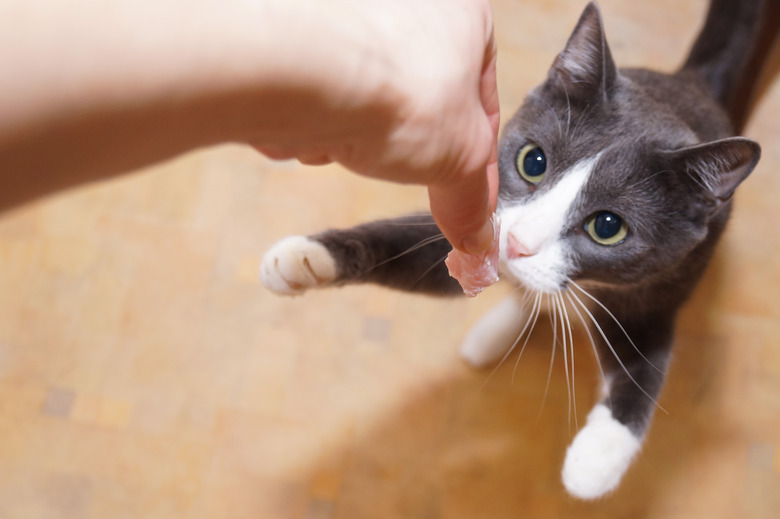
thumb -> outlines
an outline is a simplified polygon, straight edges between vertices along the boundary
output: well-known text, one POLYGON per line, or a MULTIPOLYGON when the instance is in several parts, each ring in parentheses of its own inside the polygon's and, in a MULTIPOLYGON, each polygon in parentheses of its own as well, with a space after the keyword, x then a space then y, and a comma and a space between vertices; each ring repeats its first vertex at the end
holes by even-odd
POLYGON ((495 194, 497 190, 497 168, 494 162, 486 169, 463 176, 457 181, 451 181, 447 184, 435 184, 428 187, 431 212, 437 224, 446 238, 456 248, 469 254, 481 254, 491 248, 494 238, 493 222, 491 216, 495 203, 495 194))
POLYGON ((436 222, 449 242, 457 249, 472 254, 481 254, 491 248, 495 236, 492 215, 496 208, 498 191, 497 145, 499 121, 499 108, 496 78, 495 43, 488 46, 486 65, 481 77, 480 86, 481 108, 488 121, 489 133, 488 141, 489 155, 487 167, 443 184, 433 184, 428 187, 431 212, 436 222))
POLYGON ((479 101, 481 118, 488 123, 482 127, 486 134, 486 144, 489 148, 486 168, 483 162, 478 171, 472 171, 450 180, 444 184, 432 184, 428 186, 430 208, 434 219, 444 235, 455 248, 470 254, 482 254, 492 247, 495 237, 493 215, 497 204, 498 184, 497 145, 500 113, 496 73, 496 46, 491 15, 487 19, 487 38, 481 74, 479 80, 479 101))

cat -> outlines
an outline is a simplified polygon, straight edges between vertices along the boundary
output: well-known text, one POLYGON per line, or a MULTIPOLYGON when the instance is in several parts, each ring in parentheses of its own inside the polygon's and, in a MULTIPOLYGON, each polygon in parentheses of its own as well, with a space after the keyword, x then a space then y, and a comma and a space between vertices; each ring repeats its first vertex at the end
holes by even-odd
MULTIPOLYGON (((614 490, 641 447, 656 407, 672 348, 676 315, 703 273, 729 217, 734 190, 753 170, 761 156, 758 143, 735 135, 746 115, 733 107, 754 84, 756 41, 764 4, 759 0, 712 0, 707 20, 684 65, 673 75, 642 69, 617 69, 606 42, 600 10, 594 2, 586 6, 563 51, 557 56, 544 82, 533 90, 503 130, 499 146, 500 189, 497 211, 502 223, 499 239, 501 274, 529 296, 509 298, 483 317, 468 334, 460 351, 467 361, 480 368, 504 359, 538 316, 544 300, 556 310, 592 322, 588 335, 602 374, 604 393, 567 449, 561 481, 572 496, 593 500, 614 490)), ((268 251, 261 266, 261 280, 272 291, 293 296, 311 288, 358 283, 376 283, 405 291, 451 296, 463 293, 442 262, 451 249, 428 214, 416 214, 318 234, 284 238, 268 251)))

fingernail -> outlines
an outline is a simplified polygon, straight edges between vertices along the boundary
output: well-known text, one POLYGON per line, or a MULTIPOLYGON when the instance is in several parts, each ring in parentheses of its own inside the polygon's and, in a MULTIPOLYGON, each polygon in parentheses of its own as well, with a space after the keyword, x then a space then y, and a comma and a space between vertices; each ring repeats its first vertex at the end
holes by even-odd
POLYGON ((492 247, 495 236, 493 219, 491 216, 483 225, 478 232, 464 238, 461 248, 470 254, 482 254, 492 247))

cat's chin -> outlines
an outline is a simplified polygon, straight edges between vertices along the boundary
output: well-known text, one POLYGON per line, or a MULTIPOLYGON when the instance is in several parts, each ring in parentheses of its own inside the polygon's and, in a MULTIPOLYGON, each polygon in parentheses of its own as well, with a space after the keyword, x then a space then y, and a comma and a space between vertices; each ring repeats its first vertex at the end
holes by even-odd
POLYGON ((557 283, 549 278, 531 273, 524 272, 520 274, 516 273, 505 265, 501 270, 501 278, 509 280, 519 288, 524 291, 533 293, 552 294, 560 293, 568 288, 567 283, 557 283))
POLYGON ((554 294, 566 289, 569 279, 568 275, 570 268, 564 251, 560 243, 553 243, 535 255, 521 258, 509 258, 505 256, 501 258, 500 267, 501 277, 511 280, 528 291, 549 294, 554 294))

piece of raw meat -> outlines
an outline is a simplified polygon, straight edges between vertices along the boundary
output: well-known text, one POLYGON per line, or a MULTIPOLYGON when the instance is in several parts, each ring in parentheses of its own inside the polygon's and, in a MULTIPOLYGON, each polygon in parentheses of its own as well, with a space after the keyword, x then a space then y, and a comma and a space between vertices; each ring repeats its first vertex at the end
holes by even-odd
POLYGON ((498 269, 499 253, 498 242, 500 221, 494 216, 494 238, 492 248, 480 255, 470 254, 453 249, 445 260, 450 276, 456 279, 460 284, 465 294, 469 297, 475 297, 485 288, 499 280, 498 269))

